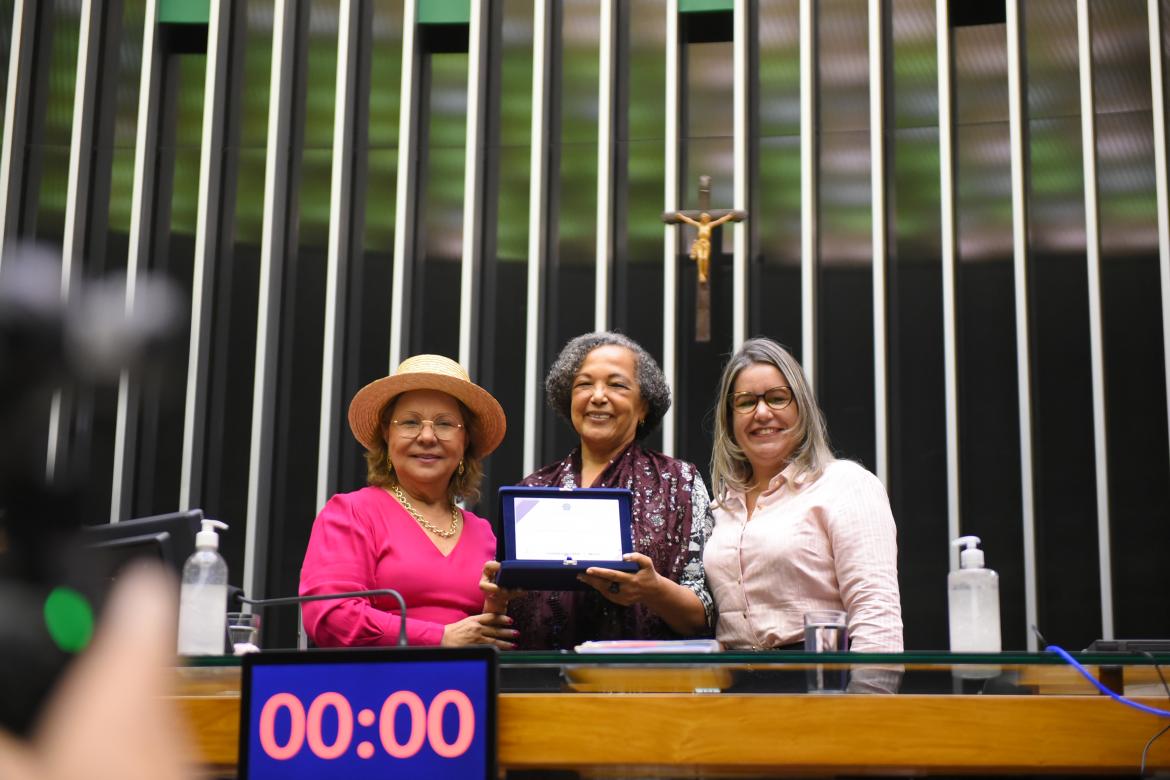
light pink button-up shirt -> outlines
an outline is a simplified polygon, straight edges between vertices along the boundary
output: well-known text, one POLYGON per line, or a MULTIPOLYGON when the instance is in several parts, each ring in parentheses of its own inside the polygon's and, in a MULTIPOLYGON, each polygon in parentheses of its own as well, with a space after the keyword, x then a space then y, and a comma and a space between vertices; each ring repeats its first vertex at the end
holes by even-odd
POLYGON ((791 480, 796 467, 790 465, 776 477, 758 499, 749 523, 744 494, 732 491, 714 511, 715 529, 705 548, 704 561, 709 585, 718 609, 717 639, 729 648, 770 648, 802 641, 804 612, 832 608, 847 611, 851 649, 861 652, 900 652, 904 648, 897 568, 896 530, 885 488, 875 476, 853 461, 840 460, 830 463, 816 481, 791 480))

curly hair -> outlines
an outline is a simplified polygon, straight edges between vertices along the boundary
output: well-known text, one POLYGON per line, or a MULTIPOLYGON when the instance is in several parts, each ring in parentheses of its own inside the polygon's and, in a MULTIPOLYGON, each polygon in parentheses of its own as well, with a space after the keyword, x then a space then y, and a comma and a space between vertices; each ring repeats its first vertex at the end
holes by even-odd
MULTIPOLYGON (((483 471, 482 460, 477 451, 477 442, 479 438, 478 419, 462 402, 456 400, 467 432, 467 445, 463 456, 464 471, 460 475, 457 470, 452 476, 448 485, 448 498, 453 503, 460 500, 473 507, 479 500, 483 471)), ((387 487, 398 482, 388 465, 388 445, 385 440, 385 432, 398 397, 394 396, 386 402, 379 417, 382 436, 376 447, 365 452, 367 467, 367 482, 370 486, 387 487)))
POLYGON ((571 422, 571 400, 573 380, 588 354, 598 347, 612 345, 626 348, 634 355, 636 380, 642 397, 647 405, 647 413, 644 424, 638 426, 636 437, 640 439, 652 432, 660 423, 671 404, 671 392, 664 374, 656 361, 642 346, 624 334, 606 331, 583 334, 571 339, 562 349, 550 369, 545 381, 547 404, 565 419, 571 422))
POLYGON ((792 391, 798 414, 795 432, 798 443, 788 462, 797 464, 798 476, 804 475, 811 480, 817 479, 828 464, 835 460, 829 445, 826 424, 813 392, 799 363, 783 346, 768 338, 754 338, 748 340, 732 355, 723 371, 714 412, 715 428, 710 466, 713 494, 716 502, 722 502, 730 489, 747 493, 755 479, 752 466, 743 450, 735 440, 731 394, 738 374, 744 369, 755 364, 773 365, 787 381, 792 391))

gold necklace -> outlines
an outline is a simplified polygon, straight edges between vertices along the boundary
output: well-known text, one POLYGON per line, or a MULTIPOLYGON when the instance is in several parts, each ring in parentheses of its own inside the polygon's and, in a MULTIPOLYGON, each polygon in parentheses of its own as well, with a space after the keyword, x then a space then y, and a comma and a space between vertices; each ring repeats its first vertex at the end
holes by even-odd
POLYGON ((446 530, 441 529, 426 520, 419 511, 414 508, 399 485, 393 484, 389 487, 401 505, 424 529, 442 538, 452 538, 459 530, 461 514, 454 504, 451 508, 452 520, 450 528, 446 530))

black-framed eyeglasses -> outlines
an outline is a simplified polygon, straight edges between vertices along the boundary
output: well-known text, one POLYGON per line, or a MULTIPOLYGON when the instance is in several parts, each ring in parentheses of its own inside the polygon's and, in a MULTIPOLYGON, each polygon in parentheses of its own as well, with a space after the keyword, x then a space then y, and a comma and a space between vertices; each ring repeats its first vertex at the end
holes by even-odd
POLYGON ((391 420, 391 424, 396 427, 400 436, 405 439, 416 439, 421 433, 424 425, 430 424, 435 437, 442 441, 450 441, 455 437, 458 431, 464 428, 464 424, 445 419, 432 420, 407 418, 402 420, 391 420))
POLYGON ((733 393, 730 397, 732 408, 737 412, 743 414, 753 413, 762 398, 769 408, 775 411, 783 410, 791 404, 793 397, 791 389, 786 386, 777 386, 760 393, 744 391, 733 393))

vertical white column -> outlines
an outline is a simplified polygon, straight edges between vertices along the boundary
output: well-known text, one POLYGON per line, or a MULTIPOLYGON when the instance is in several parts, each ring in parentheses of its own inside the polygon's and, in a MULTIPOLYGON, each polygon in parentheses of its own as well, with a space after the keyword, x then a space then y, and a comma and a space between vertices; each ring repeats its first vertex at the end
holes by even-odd
POLYGON ((816 340, 816 299, 818 263, 818 197, 816 96, 817 78, 816 11, 813 0, 800 0, 799 9, 800 73, 800 88, 801 208, 802 364, 810 385, 815 389, 817 379, 816 340))
MULTIPOLYGON (((127 266, 127 308, 133 307, 135 287, 140 267, 145 264, 150 244, 150 231, 154 213, 153 172, 157 156, 158 98, 156 86, 160 79, 161 59, 157 50, 157 0, 147 0, 137 118, 134 173, 127 266)), ((120 372, 115 425, 115 439, 110 514, 110 522, 116 522, 129 517, 133 485, 132 466, 135 461, 138 413, 138 389, 127 370, 120 372)))
POLYGON ((886 268, 888 260, 887 247, 887 188, 885 158, 885 105, 883 7, 881 0, 869 0, 869 52, 871 195, 874 393, 876 476, 888 486, 889 472, 887 382, 886 268))
POLYGON ((465 167, 462 236, 461 296, 459 332, 459 361, 475 378, 478 349, 475 336, 479 331, 479 298, 482 243, 482 169, 481 150, 484 146, 487 74, 486 9, 486 0, 470 0, 468 75, 467 80, 467 113, 465 131, 465 167))
MULTIPOLYGON (((949 540, 960 536, 960 501, 958 411, 955 286, 956 264, 956 219, 954 169, 954 125, 952 85, 953 74, 949 12, 949 0, 936 0, 937 71, 938 75, 940 208, 943 315, 946 462, 947 488, 947 528, 949 540)), ((955 568, 958 556, 954 553, 955 560, 950 568, 955 568)))
POLYGON ((206 408, 213 305, 213 287, 222 239, 221 225, 222 175, 221 156, 224 152, 224 138, 229 99, 227 81, 228 48, 231 35, 231 1, 210 0, 197 212, 192 282, 191 320, 180 480, 179 508, 184 510, 201 503, 204 457, 206 408))
POLYGON ((1091 373, 1093 405, 1094 454, 1102 628, 1102 638, 1113 639, 1113 619, 1107 442, 1100 268, 1100 244, 1097 173, 1096 134, 1095 128, 1091 18, 1088 0, 1077 0, 1078 47, 1085 214, 1091 373))
POLYGON ((403 42, 400 95, 400 105, 393 272, 391 307, 389 371, 393 371, 403 358, 403 349, 409 318, 408 302, 410 293, 406 288, 410 280, 409 265, 414 259, 407 256, 408 248, 413 245, 413 228, 414 210, 413 197, 416 157, 417 106, 415 69, 416 61, 415 45, 416 39, 416 0, 406 0, 403 5, 403 42))
MULTIPOLYGON (((749 109, 749 57, 752 43, 747 0, 735 0, 733 12, 733 66, 734 102, 733 131, 734 179, 733 209, 748 211, 749 206, 750 174, 748 147, 749 109)), ((747 298, 748 278, 749 226, 746 222, 733 223, 733 296, 732 349, 738 349, 746 339, 748 323, 747 298)))
POLYGON ((79 272, 85 236, 85 224, 88 211, 86 201, 89 183, 88 166, 93 138, 95 94, 98 76, 98 63, 96 59, 100 54, 100 41, 103 13, 101 0, 83 0, 81 7, 76 76, 64 221, 62 260, 62 295, 67 299, 74 276, 79 272))
MULTIPOLYGON (((679 121, 679 61, 678 0, 666 0, 666 61, 664 211, 678 211, 679 121)), ((678 286, 676 260, 677 255, 678 229, 671 224, 665 227, 664 241, 663 308, 663 370, 669 385, 673 391, 677 386, 676 319, 678 286)), ((674 405, 665 414, 662 424, 663 436, 663 452, 668 455, 674 455, 676 440, 674 405)))
POLYGON ((547 67, 548 23, 545 0, 534 0, 533 73, 530 144, 530 171, 527 296, 524 388, 523 473, 528 474, 535 470, 540 401, 543 395, 539 373, 543 303, 542 289, 546 255, 547 168, 546 163, 547 124, 546 115, 548 100, 547 67))
POLYGON ((598 85, 598 122, 596 244, 595 304, 594 329, 598 331, 607 330, 609 325, 610 277, 612 267, 613 205, 613 131, 614 73, 613 54, 616 26, 614 0, 601 0, 600 17, 598 85))
POLYGON ((287 198, 288 148, 290 135, 295 26, 298 0, 276 0, 273 27, 273 43, 262 226, 255 366, 244 561, 243 588, 251 597, 263 597, 265 590, 268 533, 270 522, 273 435, 279 332, 284 263, 288 249, 287 198))
POLYGON ((23 148, 25 141, 26 114, 29 95, 33 81, 31 73, 35 31, 35 0, 15 0, 11 29, 11 44, 5 98, 5 118, 0 143, 0 265, 9 244, 9 235, 15 228, 15 215, 19 209, 9 206, 20 199, 20 187, 23 176, 23 148))
POLYGON ((1151 96, 1157 208, 1159 259, 1163 328, 1164 365, 1167 393, 1167 415, 1170 422, 1170 191, 1167 154, 1166 103, 1165 65, 1163 60, 1161 34, 1162 22, 1159 0, 1148 0, 1148 12, 1151 82, 1151 96))
MULTIPOLYGON (((68 301, 75 276, 79 274, 87 221, 87 200, 89 185, 89 158, 92 153, 95 93, 97 85, 103 10, 101 0, 82 0, 77 54, 76 75, 64 220, 61 274, 61 298, 68 301)), ((67 393, 57 389, 51 400, 46 467, 46 477, 52 481, 59 460, 64 454, 72 408, 67 393)))
MULTIPOLYGON (((1037 623, 1037 595, 1031 397, 1030 390, 1030 362, 1027 269, 1028 261, 1027 238, 1028 226, 1026 200, 1025 100, 1022 69, 1023 44, 1019 0, 1007 0, 1006 36, 1008 68, 1012 220, 1013 228, 1014 290, 1016 321, 1016 335, 1021 481, 1025 583, 1025 611, 1026 627, 1037 623)), ((1034 632, 1026 628, 1029 650, 1035 650, 1037 645, 1034 632)))
POLYGON ((330 197, 330 212, 327 255, 319 440, 316 505, 322 507, 335 490, 336 439, 334 432, 338 424, 337 403, 342 391, 344 330, 346 307, 345 289, 350 267, 352 229, 352 208, 354 196, 352 189, 354 120, 356 100, 355 83, 357 76, 358 47, 357 42, 361 0, 341 0, 339 7, 337 61, 330 197))

